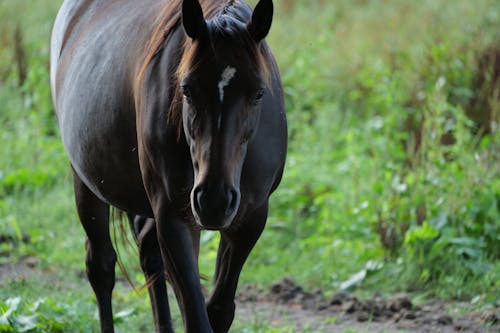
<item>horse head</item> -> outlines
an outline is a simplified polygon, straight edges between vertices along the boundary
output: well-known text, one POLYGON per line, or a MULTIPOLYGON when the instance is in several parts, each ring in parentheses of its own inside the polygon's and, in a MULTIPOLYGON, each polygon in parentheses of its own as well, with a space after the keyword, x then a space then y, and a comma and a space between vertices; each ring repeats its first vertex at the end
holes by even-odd
POLYGON ((178 77, 183 98, 182 119, 184 134, 190 150, 194 173, 194 184, 190 196, 192 211, 198 224, 207 229, 222 229, 229 226, 237 214, 241 201, 240 180, 248 145, 258 128, 261 109, 261 102, 265 93, 269 93, 267 87, 267 73, 261 42, 267 35, 271 26, 273 11, 272 0, 261 0, 257 5, 249 21, 242 21, 237 12, 230 4, 211 19, 205 20, 198 0, 183 0, 182 19, 184 29, 188 37, 186 49, 179 66, 178 77))

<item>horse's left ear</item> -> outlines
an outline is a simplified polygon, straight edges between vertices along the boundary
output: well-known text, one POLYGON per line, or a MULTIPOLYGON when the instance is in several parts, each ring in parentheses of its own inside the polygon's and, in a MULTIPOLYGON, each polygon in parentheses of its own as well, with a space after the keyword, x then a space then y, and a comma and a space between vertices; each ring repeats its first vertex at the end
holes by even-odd
POLYGON ((251 21, 248 24, 248 30, 250 34, 257 43, 266 37, 271 27, 273 16, 273 4, 272 0, 260 0, 256 6, 252 15, 251 21))
POLYGON ((200 37, 205 33, 206 29, 206 23, 204 19, 203 12, 200 4, 198 0, 183 0, 182 7, 182 21, 186 34, 193 39, 196 39, 200 37))

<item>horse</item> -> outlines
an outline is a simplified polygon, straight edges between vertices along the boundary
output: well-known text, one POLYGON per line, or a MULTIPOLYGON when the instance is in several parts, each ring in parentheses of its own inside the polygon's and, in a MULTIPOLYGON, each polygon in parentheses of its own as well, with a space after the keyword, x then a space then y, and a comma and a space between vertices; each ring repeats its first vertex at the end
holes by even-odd
POLYGON ((116 253, 110 235, 110 209, 117 209, 127 215, 138 245, 141 267, 146 277, 156 332, 173 332, 165 280, 171 283, 182 314, 185 332, 208 333, 228 331, 234 319, 236 290, 242 267, 264 228, 268 214, 269 198, 281 181, 287 152, 287 128, 283 91, 276 61, 265 39, 271 27, 273 16, 273 0, 260 0, 254 9, 240 0, 65 0, 56 17, 51 38, 50 82, 54 107, 62 141, 72 167, 77 213, 86 234, 86 273, 97 300, 101 332, 114 332, 112 309, 112 292, 115 282, 116 253), (216 261, 213 291, 206 302, 202 293, 198 263, 201 230, 216 230, 221 234, 216 261))

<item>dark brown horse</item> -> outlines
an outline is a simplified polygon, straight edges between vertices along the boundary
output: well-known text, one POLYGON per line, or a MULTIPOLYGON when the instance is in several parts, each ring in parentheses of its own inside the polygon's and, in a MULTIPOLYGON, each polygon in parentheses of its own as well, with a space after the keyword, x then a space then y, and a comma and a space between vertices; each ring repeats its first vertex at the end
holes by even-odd
POLYGON ((271 26, 273 9, 272 0, 260 0, 253 13, 249 6, 238 0, 183 0, 65 0, 56 19, 51 42, 51 87, 62 138, 74 171, 74 186, 78 214, 87 235, 86 256, 87 274, 96 295, 102 332, 113 332, 111 295, 114 284, 116 255, 109 234, 109 207, 113 206, 127 213, 138 241, 141 265, 148 281, 156 331, 173 332, 166 292, 165 279, 167 275, 173 286, 182 312, 186 333, 227 332, 234 318, 234 298, 242 266, 262 231, 267 218, 269 197, 280 182, 286 154, 287 134, 283 95, 277 66, 264 40, 271 26), (220 230, 221 236, 216 265, 214 290, 206 304, 201 291, 197 261, 200 229, 220 230))

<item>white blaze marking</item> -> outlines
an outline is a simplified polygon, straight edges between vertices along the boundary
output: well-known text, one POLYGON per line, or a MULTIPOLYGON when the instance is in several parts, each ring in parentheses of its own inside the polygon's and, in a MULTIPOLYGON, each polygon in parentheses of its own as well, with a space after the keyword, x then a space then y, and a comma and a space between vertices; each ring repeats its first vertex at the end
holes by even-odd
POLYGON ((222 116, 223 115, 219 114, 217 122, 217 129, 220 130, 221 126, 222 116))
POLYGON ((224 88, 229 85, 229 84, 231 80, 234 76, 236 72, 236 69, 230 66, 227 66, 223 72, 221 76, 221 79, 218 84, 219 93, 220 101, 223 102, 224 96, 224 88))

